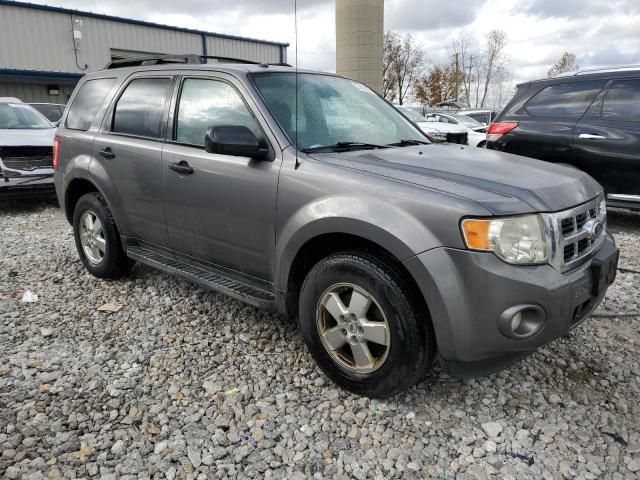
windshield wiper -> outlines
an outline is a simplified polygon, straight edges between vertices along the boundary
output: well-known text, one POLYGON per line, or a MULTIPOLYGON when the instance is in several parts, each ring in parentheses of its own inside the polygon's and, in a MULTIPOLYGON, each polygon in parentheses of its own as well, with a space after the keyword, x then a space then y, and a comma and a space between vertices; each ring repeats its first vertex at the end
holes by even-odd
POLYGON ((348 151, 362 149, 381 149, 388 148, 388 146, 374 144, 362 142, 342 141, 343 142, 338 142, 332 145, 311 147, 300 150, 305 153, 309 153, 327 151, 348 151))
POLYGON ((427 145, 430 143, 429 142, 417 140, 400 140, 399 142, 393 143, 386 145, 389 147, 403 147, 408 146, 423 145, 427 145))

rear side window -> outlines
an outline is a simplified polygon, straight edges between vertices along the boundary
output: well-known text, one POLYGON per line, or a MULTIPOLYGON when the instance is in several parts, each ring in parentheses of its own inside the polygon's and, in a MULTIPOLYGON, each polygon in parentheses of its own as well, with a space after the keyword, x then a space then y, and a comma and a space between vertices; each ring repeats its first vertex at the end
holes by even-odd
POLYGON ((613 82, 603 101, 602 118, 611 121, 625 121, 640 122, 640 79, 630 79, 628 80, 618 80, 613 82))
POLYGON ((70 107, 65 124, 68 129, 81 130, 85 131, 89 129, 97 113, 115 82, 114 78, 102 79, 90 80, 84 83, 75 97, 73 102, 70 107))
POLYGON ((587 81, 552 85, 545 88, 538 93, 526 103, 525 108, 530 115, 537 117, 558 117, 576 119, 580 119, 604 85, 604 81, 597 81, 587 81))
POLYGON ((114 113, 112 131, 117 133, 161 139, 165 117, 165 108, 171 82, 169 78, 145 78, 143 79, 136 79, 130 82, 117 102, 114 113))

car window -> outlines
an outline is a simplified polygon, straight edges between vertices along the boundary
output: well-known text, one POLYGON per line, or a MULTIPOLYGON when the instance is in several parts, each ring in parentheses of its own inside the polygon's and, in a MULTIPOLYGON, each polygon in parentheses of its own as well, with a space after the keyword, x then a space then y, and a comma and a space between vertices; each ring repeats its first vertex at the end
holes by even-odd
POLYGON ((162 129, 165 118, 165 108, 171 82, 169 78, 142 78, 133 80, 129 83, 120 97, 116 105, 113 117, 112 132, 154 138, 162 138, 162 129))
POLYGON ((574 119, 578 119, 582 116, 593 100, 603 87, 605 81, 598 80, 594 81, 586 81, 551 85, 543 89, 539 92, 526 103, 525 108, 530 115, 538 117, 561 117, 574 119))
POLYGON ((66 120, 66 128, 85 131, 89 129, 97 113, 111 89, 115 81, 114 77, 113 78, 103 79, 90 80, 84 83, 76 95, 70 107, 66 120))
POLYGON ((62 114, 62 112, 58 105, 54 104, 32 104, 30 105, 42 114, 51 122, 55 122, 59 120, 62 114))
POLYGON ((176 141, 193 145, 203 146, 206 132, 209 127, 223 125, 235 125, 246 126, 258 136, 260 135, 260 129, 256 121, 244 103, 237 91, 230 85, 221 81, 202 79, 186 79, 183 84, 178 110, 176 133, 176 141))
POLYGON ((630 79, 626 80, 618 80, 613 82, 604 99, 602 110, 602 118, 611 121, 627 121, 640 122, 640 79, 630 79))

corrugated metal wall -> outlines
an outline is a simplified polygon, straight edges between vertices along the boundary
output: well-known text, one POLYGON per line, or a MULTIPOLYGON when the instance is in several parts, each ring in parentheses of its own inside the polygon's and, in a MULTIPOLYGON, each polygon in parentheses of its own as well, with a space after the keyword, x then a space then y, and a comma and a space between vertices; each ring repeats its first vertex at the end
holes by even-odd
POLYGON ((245 60, 268 63, 281 63, 279 46, 226 38, 214 37, 207 37, 207 47, 208 55, 215 56, 231 57, 245 60))
MULTIPOLYGON (((136 51, 166 53, 203 53, 202 35, 198 33, 183 32, 159 27, 132 24, 118 21, 2 4, 0 8, 0 68, 84 73, 98 70, 110 61, 110 48, 136 51), (81 31, 81 38, 77 40, 77 53, 74 48, 73 30, 81 31)), ((273 63, 280 62, 281 46, 251 41, 212 36, 207 36, 207 54, 273 63)))
POLYGON ((74 86, 60 86, 60 94, 55 96, 49 95, 47 85, 41 84, 20 83, 6 82, 0 82, 0 97, 16 97, 27 103, 53 103, 66 104, 73 90, 74 86))

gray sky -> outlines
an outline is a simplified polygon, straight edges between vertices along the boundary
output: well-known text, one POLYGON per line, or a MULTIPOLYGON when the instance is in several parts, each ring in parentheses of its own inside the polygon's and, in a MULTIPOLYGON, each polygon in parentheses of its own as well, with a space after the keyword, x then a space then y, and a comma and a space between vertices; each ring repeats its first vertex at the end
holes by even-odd
MULTIPOLYGON (((496 27, 506 32, 512 71, 517 82, 545 76, 549 67, 556 62, 565 50, 574 52, 581 67, 621 64, 640 63, 640 0, 385 0, 385 28, 403 33, 411 33, 423 44, 426 57, 431 64, 447 61, 447 47, 452 37, 464 29, 481 38, 496 27)), ((34 0, 34 2, 80 9, 167 24, 292 43, 288 53, 290 63, 295 63, 295 41, 293 15, 293 0, 141 0, 34 0)), ((335 0, 298 0, 298 66, 333 71, 335 67, 335 0)))

